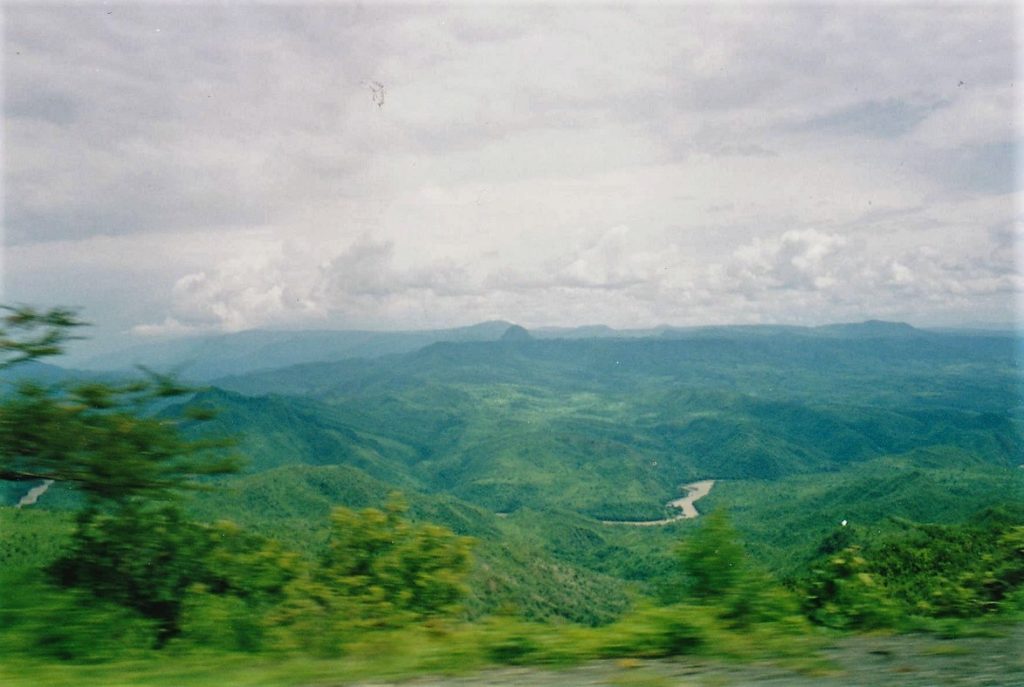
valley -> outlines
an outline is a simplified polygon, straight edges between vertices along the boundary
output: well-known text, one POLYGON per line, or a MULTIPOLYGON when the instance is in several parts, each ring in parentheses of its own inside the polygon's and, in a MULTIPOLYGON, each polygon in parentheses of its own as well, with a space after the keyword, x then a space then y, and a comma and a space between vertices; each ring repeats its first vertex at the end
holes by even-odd
POLYGON ((632 687, 1021 685, 1024 619, 1024 308, 1020 13, 1012 2, 360 2, 28 2, 3 4, 0 286, 0 687, 273 687, 542 685, 632 687))
MULTIPOLYGON (((832 628, 873 626, 855 611, 805 602, 839 552, 854 551, 876 562, 871 575, 886 576, 887 599, 867 602, 916 630, 980 613, 984 600, 961 607, 941 580, 958 580, 956 594, 991 594, 970 582, 1003 557, 1015 527, 1024 524, 1024 482, 1017 338, 941 333, 878 324, 776 332, 745 328, 635 336, 437 341, 411 352, 306 363, 213 379, 181 399, 152 406, 152 418, 197 443, 231 437, 240 471, 201 478, 201 489, 184 493, 180 502, 191 520, 205 527, 237 528, 270 555, 307 567, 327 559, 339 535, 332 524, 341 508, 352 522, 389 508, 398 491, 410 527, 441 527, 473 552, 466 560, 464 590, 454 616, 466 629, 452 629, 488 661, 542 662, 565 651, 586 658, 637 650, 615 649, 613 637, 678 637, 695 631, 705 647, 728 647, 732 631, 705 604, 738 603, 743 594, 766 594, 753 608, 771 608, 763 632, 777 633, 783 617, 832 628), (690 591, 703 564, 687 553, 691 547, 736 556, 724 569, 746 570, 735 597, 690 591), (658 635, 676 606, 696 625, 658 635), (888 558, 934 556, 935 569, 888 558), (948 546, 959 553, 921 553, 926 546, 948 546)), ((0 557, 10 576, 52 565, 75 532, 74 514, 87 502, 71 482, 5 486, 0 522, 6 534, 0 557)), ((45 370, 42 379, 90 379, 91 372, 45 370)))
POLYGON ((714 480, 704 480, 690 484, 681 485, 680 489, 687 492, 686 496, 670 501, 666 504, 666 508, 675 509, 682 511, 677 515, 658 520, 638 521, 626 521, 602 520, 602 524, 613 525, 646 526, 657 526, 669 524, 680 520, 696 518, 699 514, 694 503, 708 494, 714 485, 714 480))

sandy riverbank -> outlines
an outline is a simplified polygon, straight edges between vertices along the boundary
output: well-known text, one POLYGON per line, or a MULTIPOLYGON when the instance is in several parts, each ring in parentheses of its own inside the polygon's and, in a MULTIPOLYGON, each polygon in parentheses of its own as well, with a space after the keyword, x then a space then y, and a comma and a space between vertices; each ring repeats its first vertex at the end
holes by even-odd
POLYGON ((707 495, 715 484, 715 480, 704 480, 681 486, 687 492, 683 497, 670 501, 665 505, 681 510, 680 514, 669 518, 646 521, 600 521, 604 524, 615 525, 650 526, 664 525, 683 519, 690 519, 698 517, 699 513, 694 504, 698 500, 707 495))

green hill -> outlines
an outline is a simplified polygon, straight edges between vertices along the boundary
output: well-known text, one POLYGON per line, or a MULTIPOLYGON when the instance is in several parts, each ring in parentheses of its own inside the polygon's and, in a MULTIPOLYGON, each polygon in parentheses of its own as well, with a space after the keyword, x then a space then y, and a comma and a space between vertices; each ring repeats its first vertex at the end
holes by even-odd
MULTIPOLYGON (((664 506, 687 481, 717 479, 699 512, 728 509, 754 558, 782 575, 796 576, 843 519, 880 533, 896 527, 894 518, 957 524, 987 506, 1021 503, 1022 447, 1017 342, 1009 337, 926 332, 888 323, 822 328, 713 328, 659 331, 657 336, 556 337, 519 332, 489 341, 436 342, 406 353, 308 363, 221 378, 187 403, 218 410, 215 420, 185 426, 189 434, 236 437, 235 450, 248 461, 241 475, 216 480, 217 490, 196 496, 191 511, 201 520, 229 519, 313 555, 325 545, 327 515, 333 506, 380 506, 395 488, 405 493, 414 520, 439 523, 477 540, 468 612, 473 615, 511 607, 527 617, 603 623, 623 612, 632 594, 653 594, 671 574, 675 544, 699 526, 700 518, 656 527, 609 526, 601 520, 657 520, 673 513, 664 506)), ((48 531, 44 513, 52 511, 54 532, 67 530, 61 511, 77 503, 59 484, 34 507, 33 533, 48 531)), ((15 503, 19 489, 4 494, 7 503, 15 503)), ((174 417, 180 407, 159 410, 174 417)))

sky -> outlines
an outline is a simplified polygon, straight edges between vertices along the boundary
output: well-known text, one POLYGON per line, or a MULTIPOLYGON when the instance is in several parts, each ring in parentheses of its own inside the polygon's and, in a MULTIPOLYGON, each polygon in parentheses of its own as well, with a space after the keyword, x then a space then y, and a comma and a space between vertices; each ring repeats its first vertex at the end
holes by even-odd
POLYGON ((3 11, 3 242, 0 302, 77 306, 100 345, 256 328, 421 329, 503 319, 529 327, 602 323, 617 327, 743 323, 817 324, 878 318, 929 326, 1008 325, 1020 319, 1022 278, 1015 265, 1022 231, 1016 201, 1018 18, 1010 4, 641 4, 616 7, 582 4, 153 4, 4 3, 3 11))

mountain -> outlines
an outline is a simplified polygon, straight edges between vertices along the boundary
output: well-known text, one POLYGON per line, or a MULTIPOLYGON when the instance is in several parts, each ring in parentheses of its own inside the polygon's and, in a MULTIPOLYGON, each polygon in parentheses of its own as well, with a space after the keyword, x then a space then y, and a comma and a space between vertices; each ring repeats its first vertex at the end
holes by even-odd
POLYGON ((306 363, 325 362, 356 358, 372 358, 412 352, 438 342, 475 342, 496 341, 503 337, 576 340, 665 338, 678 339, 735 339, 795 336, 853 339, 924 337, 932 333, 903 324, 877 321, 809 327, 777 325, 748 325, 681 327, 660 326, 646 329, 615 329, 601 324, 576 327, 544 327, 530 330, 504 321, 491 321, 460 328, 416 331, 334 331, 330 330, 286 331, 253 330, 221 335, 191 337, 147 343, 86 359, 77 364, 82 369, 96 371, 129 370, 140 364, 163 372, 175 372, 184 379, 195 382, 306 363))
POLYGON ((843 330, 827 335, 804 330, 749 335, 743 330, 689 338, 533 339, 512 328, 516 335, 490 342, 438 342, 406 355, 308 364, 215 380, 220 396, 210 401, 225 410, 224 431, 239 431, 257 466, 274 467, 294 463, 354 465, 381 479, 447 493, 496 512, 563 507, 598 519, 658 518, 681 482, 704 478, 781 480, 796 475, 839 471, 865 461, 924 448, 944 447, 967 461, 981 460, 993 466, 1010 467, 1024 449, 1015 410, 1020 406, 1014 344, 1005 338, 930 334, 909 338, 897 327, 896 335, 874 338, 843 330))
POLYGON ((648 337, 549 338, 519 331, 495 341, 436 342, 411 353, 306 364, 221 378, 193 401, 222 411, 205 431, 234 434, 251 462, 229 497, 208 502, 220 513, 241 512, 297 539, 315 536, 301 512, 312 507, 323 513, 330 503, 379 504, 389 486, 403 490, 414 504, 448 504, 428 515, 482 540, 474 588, 504 590, 478 599, 481 609, 509 600, 531 617, 562 617, 597 622, 613 613, 629 584, 651 590, 673 565, 672 550, 700 521, 640 528, 605 525, 602 520, 659 520, 684 483, 714 478, 714 490, 697 505, 701 514, 726 507, 759 560, 782 575, 798 574, 842 518, 883 533, 895 526, 889 516, 929 522, 958 522, 987 506, 1019 502, 1024 474, 1018 467, 1024 447, 1015 339, 921 331, 868 322, 863 326, 816 328, 722 327, 648 337), (592 616, 595 594, 610 603, 592 616))
POLYGON ((518 325, 512 325, 504 332, 500 338, 501 341, 525 341, 530 340, 533 338, 526 329, 518 325))
POLYGON ((254 330, 222 335, 184 338, 144 344, 87 359, 79 365, 85 370, 122 370, 141 364, 161 371, 174 371, 187 380, 204 381, 218 377, 303 363, 365 357, 370 358, 413 351, 439 341, 481 341, 496 340, 508 330, 510 322, 493 321, 460 328, 418 331, 272 331, 254 330))
MULTIPOLYGON (((224 338, 227 349, 204 369, 243 369, 216 379, 193 395, 188 404, 219 411, 212 421, 181 425, 193 437, 230 435, 247 463, 241 474, 215 480, 221 489, 196 494, 192 509, 201 520, 230 519, 312 556, 324 547, 331 506, 380 506, 392 489, 405 493, 415 519, 441 523, 478 540, 469 613, 484 613, 511 605, 528 617, 605 623, 621 612, 634 592, 651 592, 673 567, 677 543, 700 527, 701 518, 655 527, 627 527, 602 521, 662 520, 684 483, 714 479, 714 489, 697 505, 701 515, 726 508, 760 562, 781 574, 797 574, 844 518, 873 533, 892 530, 891 516, 929 522, 957 523, 986 506, 1019 503, 1024 481, 1019 340, 1002 335, 943 333, 878 322, 822 327, 749 327, 663 328, 649 336, 627 336, 601 327, 591 336, 572 336, 572 330, 538 332, 497 321, 444 334, 448 336, 402 352, 413 340, 381 338, 372 354, 255 370, 259 364, 296 354, 325 355, 344 333, 248 333, 224 338)), ((68 507, 70 497, 56 484, 30 512, 68 507)), ((24 489, 0 492, 0 503, 15 503, 24 489)), ((160 407, 168 419, 181 417, 181 407, 160 407)), ((62 373, 43 365, 34 374, 62 373)))
POLYGON ((48 384, 63 381, 75 375, 73 371, 60 367, 36 361, 28 361, 0 371, 0 380, 7 382, 34 381, 43 384, 48 384))
POLYGON ((9 368, 0 370, 0 390, 4 384, 29 381, 44 385, 58 384, 80 380, 92 380, 99 379, 109 382, 115 382, 124 378, 122 374, 99 374, 94 371, 72 368, 68 368, 33 360, 17 364, 9 368))
POLYGON ((629 329, 615 329, 603 324, 597 324, 572 327, 541 327, 529 330, 535 338, 561 338, 572 339, 595 338, 637 338, 657 336, 671 327, 664 325, 651 328, 629 329))
POLYGON ((537 385, 589 392, 625 392, 654 382, 759 396, 795 395, 810 398, 853 396, 859 403, 924 406, 952 405, 973 410, 1004 409, 1018 405, 1015 372, 1018 341, 1006 337, 927 333, 919 337, 896 336, 875 338, 835 335, 813 335, 807 329, 750 335, 744 327, 688 337, 571 339, 536 339, 495 342, 438 342, 408 354, 320 363, 256 372, 213 380, 216 385, 249 394, 272 393, 323 396, 365 388, 380 391, 417 387, 435 381, 446 384, 490 384, 537 385))
POLYGON ((906 323, 875 320, 871 320, 860 323, 840 324, 827 325, 814 328, 815 332, 820 334, 850 338, 873 338, 919 336, 927 336, 926 332, 915 328, 906 323))

